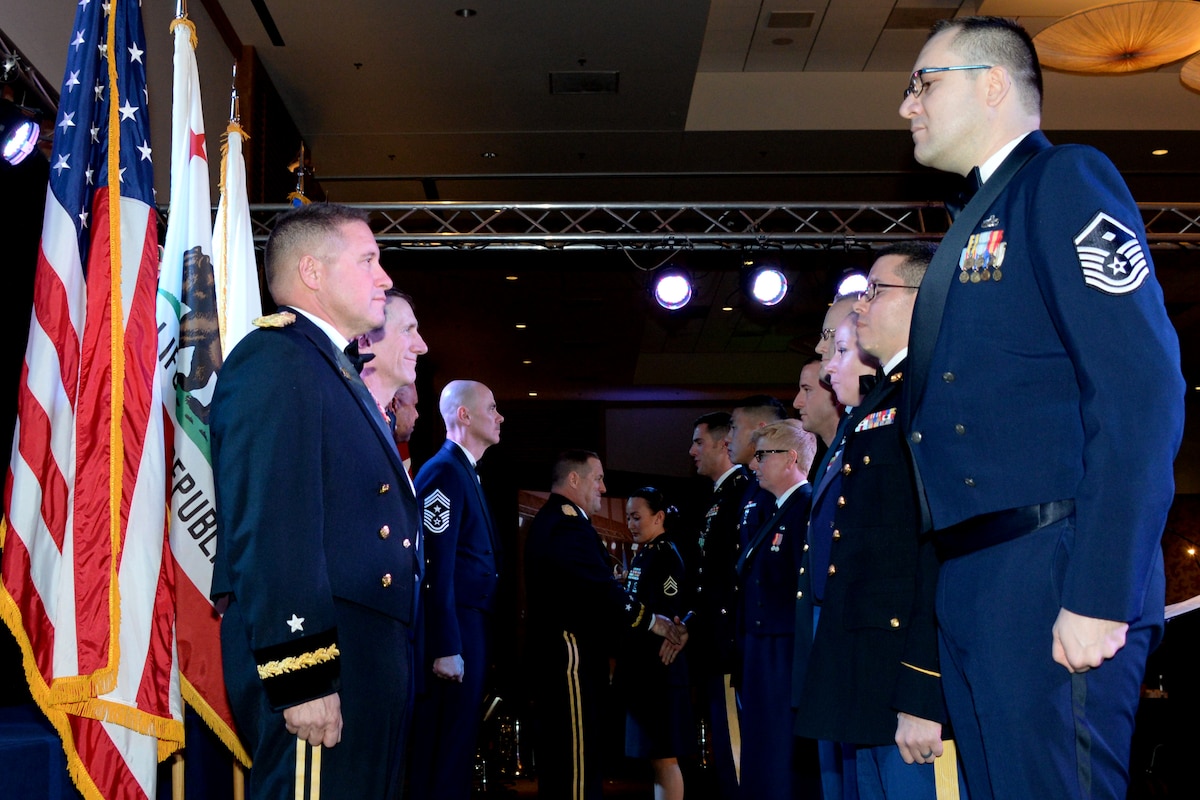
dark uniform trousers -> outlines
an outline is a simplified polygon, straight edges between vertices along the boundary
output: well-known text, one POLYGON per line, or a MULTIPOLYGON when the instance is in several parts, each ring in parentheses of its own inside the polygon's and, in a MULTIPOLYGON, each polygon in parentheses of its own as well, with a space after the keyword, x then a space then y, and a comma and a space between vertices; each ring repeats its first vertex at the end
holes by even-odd
POLYGON ((494 523, 475 470, 458 444, 448 440, 430 460, 420 468, 415 484, 422 507, 427 561, 422 597, 424 632, 424 690, 415 703, 409 794, 410 800, 466 800, 472 789, 483 698, 490 659, 490 626, 498 580, 499 546, 494 523), (433 676, 431 666, 434 658, 461 654, 465 667, 461 683, 433 676))
POLYGON ((693 609, 697 617, 689 626, 690 633, 687 650, 697 701, 697 714, 707 722, 708 740, 712 754, 712 769, 716 780, 715 795, 723 800, 735 800, 739 791, 735 751, 740 756, 740 733, 731 683, 737 651, 735 638, 737 591, 736 563, 739 551, 739 527, 742 509, 742 498, 749 483, 745 468, 739 465, 714 491, 699 542, 693 609))
POLYGON ((1164 307, 1137 207, 1113 164, 1091 147, 1053 146, 1036 130, 1019 143, 956 219, 931 264, 916 299, 909 353, 909 417, 905 427, 942 563, 937 594, 944 690, 973 799, 1125 797, 1130 743, 1145 658, 1160 634, 1163 614, 1161 535, 1173 496, 1172 463, 1181 438, 1184 391, 1177 339, 1164 307), (1098 668, 1074 675, 1052 660, 1052 625, 1063 608, 1083 616, 1130 623, 1126 646, 1098 668))
POLYGON ((525 547, 526 587, 530 613, 530 691, 536 708, 535 757, 539 797, 545 800, 600 800, 602 793, 602 759, 606 699, 608 692, 609 660, 618 632, 641 630, 646 637, 654 617, 615 580, 605 546, 580 508, 559 494, 552 494, 532 521, 525 547))
POLYGON ((220 626, 226 686, 237 723, 254 763, 248 775, 249 798, 294 797, 298 776, 311 783, 316 775, 297 776, 297 737, 286 730, 282 713, 285 708, 338 692, 343 722, 342 742, 321 752, 320 787, 325 797, 390 798, 399 795, 411 692, 411 633, 419 568, 416 552, 419 526, 415 500, 392 439, 358 374, 323 331, 301 314, 284 327, 254 331, 243 339, 226 360, 212 405, 212 450, 220 531, 214 565, 213 598, 229 604, 220 626))
POLYGON ((740 797, 761 800, 789 800, 820 796, 815 754, 793 737, 794 713, 790 701, 794 639, 795 588, 803 550, 812 489, 806 482, 793 491, 781 507, 762 509, 758 530, 750 535, 737 565, 740 588, 738 620, 743 655, 738 692, 742 739, 740 797))

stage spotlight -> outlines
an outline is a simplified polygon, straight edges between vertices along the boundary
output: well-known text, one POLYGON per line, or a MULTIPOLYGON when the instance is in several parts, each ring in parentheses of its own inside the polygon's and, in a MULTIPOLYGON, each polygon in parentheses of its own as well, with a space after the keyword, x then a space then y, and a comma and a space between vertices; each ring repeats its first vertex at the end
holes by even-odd
POLYGON ((36 149, 40 131, 39 124, 10 101, 5 99, 0 99, 0 153, 7 164, 14 166, 20 163, 36 149))
POLYGON ((653 293, 656 302, 665 309, 674 311, 684 307, 691 300, 693 292, 690 278, 684 270, 676 268, 669 268, 658 273, 654 280, 653 293))
POLYGON ((774 267, 761 267, 751 271, 748 280, 749 292, 753 299, 762 305, 770 307, 779 304, 786 296, 788 289, 787 280, 782 271, 774 267))
POLYGON ((856 295, 865 290, 868 282, 866 276, 857 272, 852 272, 844 276, 837 286, 836 295, 838 297, 850 295, 856 295))

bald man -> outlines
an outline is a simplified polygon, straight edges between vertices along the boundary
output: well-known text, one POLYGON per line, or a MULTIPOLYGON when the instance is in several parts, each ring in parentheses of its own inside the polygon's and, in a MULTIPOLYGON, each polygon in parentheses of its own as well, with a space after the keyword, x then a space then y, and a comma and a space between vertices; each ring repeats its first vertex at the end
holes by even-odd
POLYGON ((487 669, 491 619, 499 576, 499 538, 475 466, 487 449, 499 442, 502 420, 492 390, 477 381, 457 380, 448 384, 440 394, 439 409, 448 433, 442 448, 419 471, 415 483, 422 506, 426 538, 427 571, 422 593, 426 655, 425 694, 418 700, 414 724, 415 736, 410 794, 413 799, 465 800, 471 795, 474 757, 487 669))

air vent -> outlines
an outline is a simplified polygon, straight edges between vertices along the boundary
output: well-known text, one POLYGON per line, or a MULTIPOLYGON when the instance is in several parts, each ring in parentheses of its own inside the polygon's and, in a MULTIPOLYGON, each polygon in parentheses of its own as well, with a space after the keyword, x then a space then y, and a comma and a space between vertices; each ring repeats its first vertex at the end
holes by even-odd
POLYGON ((549 73, 551 94, 614 94, 618 93, 619 71, 562 71, 549 73))
POLYGON ((893 9, 884 27, 891 30, 903 29, 908 30, 927 30, 937 21, 953 17, 956 12, 955 8, 900 7, 893 9))
POLYGON ((815 16, 814 12, 800 11, 772 11, 769 15, 766 27, 771 28, 805 29, 811 27, 815 16))

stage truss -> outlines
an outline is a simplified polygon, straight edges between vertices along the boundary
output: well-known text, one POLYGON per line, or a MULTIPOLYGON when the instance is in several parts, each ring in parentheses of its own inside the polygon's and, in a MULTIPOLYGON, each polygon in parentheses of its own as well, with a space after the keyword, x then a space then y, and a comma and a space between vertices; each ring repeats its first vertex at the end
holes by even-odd
MULTIPOLYGON (((908 239, 941 239, 951 222, 941 203, 698 203, 516 204, 430 202, 402 204, 355 204, 370 213, 377 240, 385 247, 464 250, 481 249, 554 250, 568 249, 715 250, 868 248, 908 239)), ((1200 248, 1200 203, 1181 204, 1139 204, 1150 245, 1156 248, 1200 248)), ((292 207, 285 205, 251 205, 255 246, 261 250, 277 218, 292 207)))

